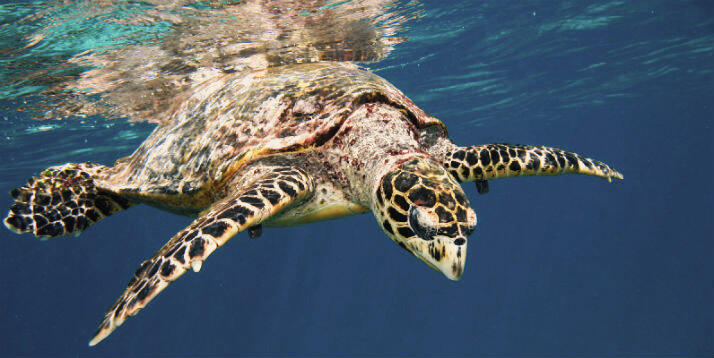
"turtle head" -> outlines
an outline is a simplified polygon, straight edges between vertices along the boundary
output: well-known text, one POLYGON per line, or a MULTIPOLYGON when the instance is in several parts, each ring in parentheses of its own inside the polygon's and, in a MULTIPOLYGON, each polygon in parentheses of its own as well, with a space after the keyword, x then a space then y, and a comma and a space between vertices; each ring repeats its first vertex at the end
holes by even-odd
POLYGON ((426 157, 415 157, 397 166, 382 177, 373 195, 373 211, 382 228, 393 241, 450 279, 457 280, 462 276, 466 256, 467 238, 476 226, 476 216, 459 184, 436 162, 426 157))

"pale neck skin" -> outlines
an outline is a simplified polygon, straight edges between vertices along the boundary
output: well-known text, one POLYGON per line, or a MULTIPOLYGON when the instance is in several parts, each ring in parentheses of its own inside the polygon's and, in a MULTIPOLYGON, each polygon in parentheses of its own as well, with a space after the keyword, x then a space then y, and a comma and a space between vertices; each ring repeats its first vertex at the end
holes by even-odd
POLYGON ((400 109, 381 103, 371 103, 363 105, 351 114, 333 139, 329 152, 337 154, 335 170, 345 174, 347 191, 352 193, 351 201, 370 209, 386 234, 396 243, 450 279, 458 280, 463 273, 466 251, 466 239, 476 225, 476 216, 458 182, 443 167, 441 158, 436 158, 427 151, 451 143, 442 141, 437 137, 425 138, 400 109), (431 144, 430 148, 423 146, 422 141, 431 144))
POLYGON ((373 208, 373 193, 383 176, 398 165, 413 157, 418 156, 430 157, 425 148, 419 143, 419 133, 406 116, 398 109, 387 104, 377 103, 369 103, 361 106, 350 115, 336 135, 329 151, 339 156, 337 171, 347 174, 348 190, 354 195, 353 200, 366 207, 373 208))

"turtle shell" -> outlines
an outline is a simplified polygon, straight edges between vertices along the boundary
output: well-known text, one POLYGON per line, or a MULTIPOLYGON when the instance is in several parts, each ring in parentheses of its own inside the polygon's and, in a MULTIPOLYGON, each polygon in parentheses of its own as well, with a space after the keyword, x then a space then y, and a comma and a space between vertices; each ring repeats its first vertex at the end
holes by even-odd
POLYGON ((173 196, 183 194, 196 194, 228 178, 247 163, 263 156, 279 153, 299 151, 320 146, 331 138, 354 109, 361 104, 369 102, 385 102, 402 109, 417 128, 436 127, 446 136, 446 130, 439 120, 425 113, 390 83, 378 76, 347 63, 324 62, 277 67, 256 71, 229 74, 198 86, 180 102, 170 119, 159 125, 133 154, 118 161, 107 179, 111 187, 121 192, 137 192, 145 195, 158 194, 173 196))

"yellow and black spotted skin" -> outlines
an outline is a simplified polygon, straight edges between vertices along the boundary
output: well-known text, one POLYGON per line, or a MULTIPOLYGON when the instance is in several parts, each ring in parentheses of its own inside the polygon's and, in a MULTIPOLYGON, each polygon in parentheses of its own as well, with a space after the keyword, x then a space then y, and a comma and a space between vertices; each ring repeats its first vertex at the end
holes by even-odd
POLYGON ((583 157, 578 154, 560 149, 541 146, 514 145, 499 143, 456 148, 446 154, 445 163, 451 174, 461 182, 531 175, 558 175, 567 173, 593 175, 605 178, 610 182, 612 178, 623 179, 622 175, 602 162, 583 157))
POLYGON ((387 235, 399 245, 451 279, 459 280, 463 272, 467 246, 467 238, 474 230, 476 223, 476 216, 459 184, 445 171, 441 165, 427 158, 418 157, 409 160, 385 175, 375 193, 375 215, 387 235))
POLYGON ((11 194, 15 201, 10 210, 5 220, 6 226, 17 233, 31 233, 40 238, 48 238, 72 234, 77 234, 103 218, 128 208, 133 205, 129 200, 112 192, 99 189, 95 186, 93 178, 97 177, 106 167, 92 163, 80 163, 63 165, 46 169, 37 177, 31 178, 26 185, 12 190, 11 194))
POLYGON ((204 260, 216 249, 221 246, 237 233, 252 227, 259 226, 266 218, 293 203, 298 202, 312 193, 314 186, 311 178, 299 169, 279 167, 259 179, 246 190, 241 191, 216 203, 207 211, 203 213, 190 225, 178 233, 162 247, 156 255, 143 263, 135 273, 124 292, 113 306, 109 309, 89 345, 94 345, 105 338, 128 317, 134 315, 173 281, 182 275, 188 268, 198 272, 204 260))
POLYGON ((160 125, 134 153, 110 166, 88 163, 52 167, 11 193, 16 199, 3 223, 11 230, 46 238, 78 233, 107 216, 137 204, 145 204, 197 218, 167 242, 153 257, 142 264, 119 299, 107 312, 90 344, 96 345, 188 269, 199 270, 206 257, 236 234, 246 230, 252 238, 260 234, 262 226, 294 225, 372 211, 383 230, 395 242, 451 280, 458 280, 464 272, 468 237, 476 226, 476 215, 458 183, 475 180, 480 192, 487 191, 488 180, 525 175, 551 175, 572 173, 622 179, 621 175, 602 163, 555 148, 500 144, 460 147, 449 141, 444 124, 421 110, 388 81, 348 63, 325 62, 277 67, 257 71, 231 73, 195 87, 175 109, 170 119, 160 125))

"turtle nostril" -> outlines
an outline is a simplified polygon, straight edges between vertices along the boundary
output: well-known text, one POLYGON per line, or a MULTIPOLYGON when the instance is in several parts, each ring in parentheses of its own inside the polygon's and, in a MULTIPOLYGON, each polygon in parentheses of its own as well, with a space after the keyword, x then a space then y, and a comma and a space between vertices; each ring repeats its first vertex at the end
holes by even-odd
POLYGON ((461 233, 465 236, 467 237, 471 235, 473 232, 475 228, 475 226, 468 226, 462 225, 461 228, 461 233))
POLYGON ((464 238, 460 237, 454 240, 454 244, 459 246, 465 244, 466 242, 466 240, 464 238))

